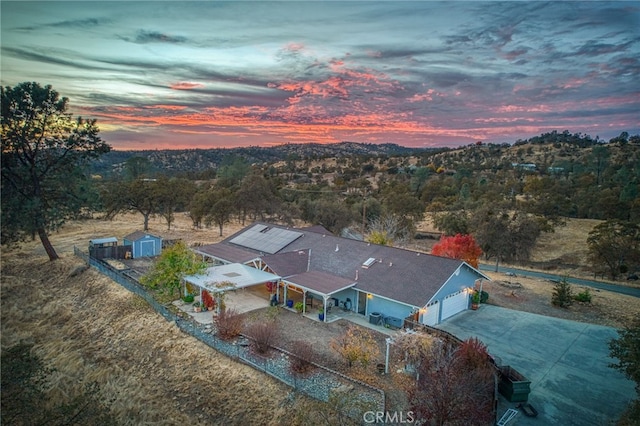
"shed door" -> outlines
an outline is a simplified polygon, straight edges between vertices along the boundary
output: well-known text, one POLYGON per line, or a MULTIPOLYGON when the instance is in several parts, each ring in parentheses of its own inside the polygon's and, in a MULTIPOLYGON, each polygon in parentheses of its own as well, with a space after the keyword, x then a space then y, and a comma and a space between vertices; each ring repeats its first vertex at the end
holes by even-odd
POLYGON ((155 245, 153 240, 150 240, 146 241, 142 241, 140 242, 141 252, 141 256, 144 257, 150 257, 155 255, 155 253, 154 249, 155 245))
POLYGON ((437 324, 439 315, 440 304, 436 301, 426 306, 426 311, 422 317, 422 323, 429 326, 433 326, 437 324))
POLYGON ((466 291, 462 290, 461 291, 448 295, 442 302, 442 311, 441 320, 443 321, 448 318, 468 308, 468 295, 466 291))

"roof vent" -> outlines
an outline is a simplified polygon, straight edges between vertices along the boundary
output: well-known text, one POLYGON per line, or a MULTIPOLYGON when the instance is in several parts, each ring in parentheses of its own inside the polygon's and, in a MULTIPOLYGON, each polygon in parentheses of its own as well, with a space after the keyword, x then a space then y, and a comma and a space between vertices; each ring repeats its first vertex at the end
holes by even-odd
POLYGON ((389 264, 389 267, 393 266, 393 264, 391 261, 389 264))
POLYGON ((356 268, 355 275, 355 279, 357 282, 358 278, 358 272, 359 272, 356 268))
POLYGON ((339 250, 339 245, 336 245, 335 252, 338 252, 339 250))
POLYGON ((371 266, 375 263, 376 259, 374 258, 369 258, 362 264, 362 268, 368 269, 371 266))

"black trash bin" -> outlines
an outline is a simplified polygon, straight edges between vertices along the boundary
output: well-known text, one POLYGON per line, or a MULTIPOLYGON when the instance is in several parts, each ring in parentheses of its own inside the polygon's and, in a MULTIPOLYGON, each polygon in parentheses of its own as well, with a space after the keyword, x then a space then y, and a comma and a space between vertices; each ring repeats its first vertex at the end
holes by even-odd
POLYGON ((381 314, 376 312, 372 312, 369 316, 369 322, 372 324, 378 325, 380 321, 381 315, 381 314))

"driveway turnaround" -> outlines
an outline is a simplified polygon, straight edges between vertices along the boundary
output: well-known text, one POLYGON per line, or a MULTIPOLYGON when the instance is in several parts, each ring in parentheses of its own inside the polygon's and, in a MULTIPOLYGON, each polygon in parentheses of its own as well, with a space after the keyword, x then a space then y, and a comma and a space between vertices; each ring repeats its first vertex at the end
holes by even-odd
MULTIPOLYGON (((609 357, 608 341, 619 336, 614 328, 549 317, 487 305, 482 305, 478 311, 463 311, 437 327, 463 339, 476 336, 487 346, 489 351, 503 365, 511 366, 531 381, 531 391, 527 400, 538 412, 537 417, 526 417, 521 410, 517 416, 509 425, 606 425, 618 419, 630 401, 636 398, 634 382, 628 380, 617 370, 612 369, 608 365, 616 360, 609 357)), ((502 398, 498 410, 498 420, 507 408, 516 408, 517 402, 509 402, 502 398)))

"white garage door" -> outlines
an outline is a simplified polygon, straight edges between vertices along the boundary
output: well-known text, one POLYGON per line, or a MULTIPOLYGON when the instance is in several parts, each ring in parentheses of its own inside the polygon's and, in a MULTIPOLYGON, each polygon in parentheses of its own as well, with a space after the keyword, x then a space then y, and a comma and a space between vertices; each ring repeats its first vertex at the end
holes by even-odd
POLYGON ((459 292, 448 295, 442 302, 442 315, 441 317, 442 321, 468 308, 468 301, 469 301, 467 292, 463 290, 459 291, 459 292))
POLYGON ((429 326, 435 326, 438 322, 438 317, 440 305, 437 301, 430 303, 426 308, 427 308, 426 312, 422 315, 422 323, 429 326))

